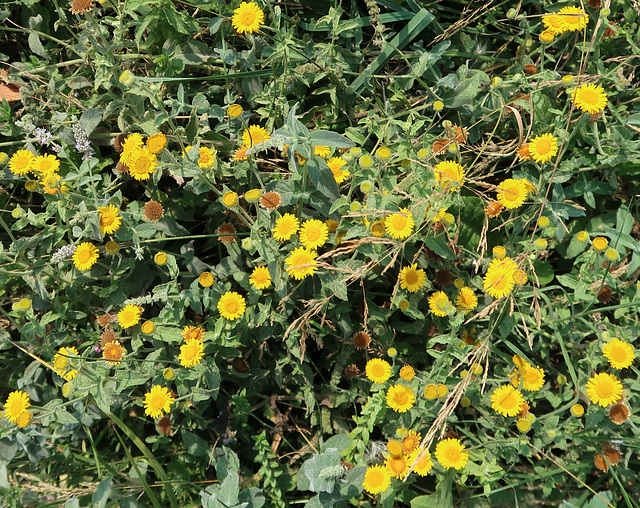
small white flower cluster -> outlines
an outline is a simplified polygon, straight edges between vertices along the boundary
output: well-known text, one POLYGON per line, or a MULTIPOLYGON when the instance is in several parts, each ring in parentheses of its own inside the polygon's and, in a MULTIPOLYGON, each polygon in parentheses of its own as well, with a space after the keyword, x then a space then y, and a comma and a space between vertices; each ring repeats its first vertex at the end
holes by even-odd
POLYGON ((76 247, 75 245, 64 245, 57 250, 51 257, 51 263, 58 263, 67 259, 68 259, 75 253, 76 247))

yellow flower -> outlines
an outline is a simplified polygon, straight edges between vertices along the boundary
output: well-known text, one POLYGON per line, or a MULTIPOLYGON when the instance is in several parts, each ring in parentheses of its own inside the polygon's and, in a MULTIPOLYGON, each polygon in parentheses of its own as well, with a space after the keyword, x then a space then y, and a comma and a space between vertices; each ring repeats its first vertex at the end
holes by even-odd
POLYGON ((199 284, 204 287, 208 287, 212 286, 214 282, 214 278, 212 273, 208 271, 207 271, 200 273, 199 280, 199 284))
POLYGON ((391 474, 386 467, 379 465, 372 465, 367 468, 362 485, 364 489, 370 494, 375 495, 387 490, 390 484, 391 474))
POLYGON ((590 114, 595 114, 604 110, 608 102, 607 95, 602 87, 594 84, 585 84, 573 90, 571 94, 573 102, 577 108, 590 114))
POLYGON ((139 133, 131 133, 123 140, 121 144, 122 148, 122 152, 120 156, 120 161, 125 165, 129 166, 131 161, 131 156, 135 148, 143 148, 143 136, 139 133))
POLYGON ((396 440, 390 440, 387 444, 387 448, 389 452, 392 456, 401 456, 403 453, 403 448, 401 443, 396 440))
POLYGON ((259 189, 252 189, 246 192, 245 191, 244 198, 245 200, 250 203, 254 203, 258 201, 262 195, 262 191, 259 189))
POLYGON ((512 290, 515 284, 514 277, 517 266, 514 260, 509 257, 503 257, 505 258, 492 260, 483 279, 483 286, 485 291, 494 298, 500 298, 509 294, 512 290))
POLYGON ((531 422, 526 418, 520 418, 516 423, 516 425, 519 431, 524 433, 528 432, 531 428, 531 422))
POLYGON ((162 252, 159 252, 155 254, 154 259, 155 263, 160 266, 161 266, 165 265, 168 259, 168 257, 166 253, 162 252))
POLYGON ((113 366, 119 366, 123 357, 126 352, 125 348, 121 345, 119 341, 115 340, 109 342, 103 346, 102 351, 102 357, 106 360, 108 365, 113 366))
POLYGON ((464 311, 467 313, 476 308, 478 304, 478 300, 474 292, 471 288, 465 286, 460 289, 456 302, 456 306, 458 311, 464 311))
POLYGON ((594 375, 586 384, 587 391, 587 395, 592 402, 601 406, 604 407, 617 403, 621 400, 623 388, 621 383, 615 375, 604 373, 594 375))
POLYGON ((237 118, 241 116, 243 112, 243 109, 241 105, 237 104, 232 104, 234 105, 230 105, 227 109, 227 115, 231 118, 237 118))
POLYGON ((607 248, 608 244, 608 240, 606 238, 602 237, 595 237, 592 242, 593 249, 599 252, 603 251, 607 248))
POLYGON ((32 414, 27 410, 28 411, 23 411, 19 416, 18 418, 17 425, 19 428, 24 428, 30 424, 32 418, 32 414))
POLYGON ((207 147, 200 147, 199 152, 199 158, 197 162, 199 167, 202 169, 206 169, 212 167, 215 163, 217 151, 214 149, 207 147))
POLYGON ((187 339, 184 344, 181 345, 179 358, 180 364, 184 367, 190 368, 199 364, 204 354, 204 346, 202 341, 198 339, 187 339))
POLYGON ((438 398, 442 398, 446 396, 448 392, 448 390, 447 386, 441 383, 440 382, 437 386, 437 394, 438 398))
POLYGON ((253 2, 242 2, 236 10, 234 10, 234 14, 232 17, 232 24, 238 33, 254 33, 260 29, 260 25, 264 23, 264 12, 253 2))
POLYGON ((401 479, 405 476, 408 471, 409 465, 404 455, 395 456, 391 455, 386 456, 385 465, 392 477, 396 478, 401 479))
POLYGON ((415 224, 412 213, 407 208, 402 208, 399 213, 390 214, 385 217, 385 230, 393 239, 404 239, 410 236, 415 224))
POLYGON ((135 179, 139 181, 148 180, 157 169, 158 163, 156 156, 145 147, 134 147, 129 156, 129 174, 135 179))
POLYGON ((246 302, 243 296, 234 291, 228 291, 222 295, 217 305, 217 309, 223 317, 229 320, 234 320, 244 315, 246 308, 246 302))
POLYGON ((75 367, 77 364, 76 360, 78 359, 80 355, 78 350, 74 347, 61 347, 54 357, 53 365, 56 373, 67 381, 73 380, 79 373, 75 367))
POLYGON ((504 385, 495 389, 491 396, 492 408, 497 412, 506 417, 516 416, 520 412, 522 407, 525 402, 521 392, 510 385, 504 385))
POLYGON ((97 261, 99 256, 99 250, 92 242, 84 242, 77 246, 75 251, 72 257, 74 264, 77 269, 82 271, 90 269, 97 261))
POLYGON ((36 158, 34 154, 27 150, 19 150, 15 152, 9 161, 9 169, 12 174, 19 176, 25 175, 26 174, 33 169, 34 163, 36 158))
POLYGON ((238 195, 236 192, 232 191, 228 191, 224 193, 222 197, 222 201, 223 205, 229 208, 233 207, 237 204, 238 200, 238 195))
POLYGON ((386 399, 388 406, 392 408, 395 412, 403 413, 411 409, 415 402, 415 396, 413 390, 406 386, 397 384, 390 387, 387 392, 386 399))
POLYGON ((148 137, 146 145, 150 152, 154 154, 158 154, 160 152, 165 148, 167 141, 166 136, 162 133, 156 133, 149 137, 148 137))
POLYGON ((527 275, 524 271, 520 269, 516 269, 514 272, 513 277, 514 283, 520 286, 522 286, 527 283, 528 279, 527 275))
POLYGON ((452 303, 449 299, 447 295, 442 291, 438 291, 430 296, 429 300, 429 304, 430 310, 433 314, 440 317, 444 317, 447 315, 447 311, 452 307, 452 303))
POLYGON ((465 172, 463 167, 458 163, 454 161, 443 161, 434 166, 434 172, 436 180, 443 189, 451 191, 455 191, 461 187, 464 181, 465 172))
POLYGON ((316 260, 317 254, 315 251, 309 250, 303 247, 298 247, 292 252, 290 256, 286 258, 285 262, 289 276, 293 277, 298 280, 303 279, 309 275, 313 275, 317 270, 318 264, 316 260))
POLYGON ((270 139, 270 134, 263 127, 256 125, 251 125, 242 133, 243 147, 251 147, 259 144, 265 141, 270 139))
POLYGON ((383 220, 379 220, 374 222, 371 224, 371 232, 372 236, 377 237, 383 237, 385 233, 385 221, 383 220))
POLYGON ((60 167, 60 161, 55 155, 47 154, 37 156, 33 164, 32 170, 41 175, 49 173, 54 173, 59 171, 60 167))
POLYGON ((575 403, 571 408, 571 412, 574 416, 579 417, 583 415, 584 415, 585 410, 584 406, 578 403, 575 403))
POLYGON ((382 146, 377 149, 375 154, 380 160, 385 161, 389 159, 390 159, 392 154, 390 149, 386 146, 382 146))
POLYGON ((341 168, 347 163, 341 158, 337 157, 333 157, 326 162, 328 166, 332 172, 335 180, 337 184, 343 183, 350 175, 349 169, 342 170, 341 168))
POLYGON ((437 398, 438 396, 438 387, 434 384, 431 383, 426 386, 424 391, 424 395, 427 400, 433 400, 437 398))
POLYGON ((628 368, 633 362, 635 356, 633 347, 629 344, 617 338, 614 338, 603 347, 603 354, 607 359, 612 367, 616 369, 621 369, 628 368))
POLYGON ((12 423, 18 423, 24 412, 28 412, 27 408, 30 407, 30 397, 26 392, 19 390, 10 393, 4 405, 4 413, 3 418, 12 423))
POLYGON ((324 158, 328 157, 331 153, 331 148, 327 146, 315 146, 314 149, 314 156, 319 156, 323 158, 324 158))
POLYGON ((522 377, 523 389, 529 391, 539 391, 544 384, 545 380, 544 375, 544 371, 540 367, 529 365, 531 364, 526 363, 523 368, 520 369, 520 373, 522 377))
POLYGON ((141 308, 136 305, 128 304, 118 312, 118 324, 123 328, 129 328, 137 324, 140 320, 142 312, 141 308))
POLYGON ((105 251, 110 255, 114 255, 118 253, 119 251, 119 247, 118 243, 112 240, 105 244, 105 251))
POLYGON ((415 262, 413 265, 407 266, 402 269, 399 275, 400 283, 401 288, 413 293, 418 291, 424 286, 426 279, 426 274, 423 269, 417 269, 417 265, 415 262))
POLYGON ((542 16, 542 22, 546 29, 545 32, 548 32, 552 37, 550 42, 552 42, 555 35, 563 34, 565 30, 561 25, 561 18, 563 17, 556 14, 546 14, 542 16))
POLYGON ((414 464, 413 468, 413 472, 422 477, 427 476, 430 472, 434 464, 431 458, 430 452, 426 450, 415 449, 409 456, 407 460, 409 465, 414 464))
POLYGON ((468 453, 465 449, 464 445, 462 445, 459 439, 448 438, 441 441, 436 445, 435 456, 439 463, 446 469, 453 468, 459 470, 465 467, 468 461, 468 453))
POLYGON ((257 289, 265 289, 271 287, 272 281, 268 268, 265 266, 260 266, 255 268, 250 275, 249 282, 257 289))
POLYGON ((328 238, 328 228, 325 223, 317 219, 310 219, 303 223, 300 229, 300 240, 304 247, 311 249, 316 249, 324 244, 328 238))
POLYGON ((576 31, 584 29, 588 22, 588 16, 581 7, 569 6, 561 9, 558 13, 560 28, 564 31, 576 31))
POLYGON ((98 208, 100 215, 100 230, 101 234, 111 234, 115 232, 120 226, 122 221, 122 217, 120 216, 118 208, 114 204, 110 204, 107 206, 98 208))
POLYGON ((282 242, 290 239, 299 229, 299 221, 296 216, 290 213, 286 213, 276 220, 275 226, 272 230, 275 239, 282 242))
POLYGON ((185 326, 181 333, 185 340, 195 339, 203 341, 205 336, 205 331, 203 327, 191 326, 185 326))
POLYGON ((553 137, 551 134, 547 133, 532 139, 529 144, 529 150, 532 158, 538 163, 544 163, 549 161, 558 153, 557 138, 553 137))
POLYGON ((159 385, 154 385, 149 392, 146 393, 144 399, 145 414, 155 419, 163 415, 163 412, 168 414, 174 401, 174 399, 172 395, 166 387, 162 387, 159 385))
POLYGON ((402 441, 402 449, 405 454, 409 454, 413 452, 419 445, 422 439, 421 435, 415 431, 409 430, 406 436, 402 441))
POLYGON ((152 321, 146 320, 148 321, 143 322, 141 326, 141 330, 144 334, 148 335, 152 334, 155 330, 155 325, 152 321))
POLYGON ((384 383, 390 378, 391 374, 391 367, 389 363, 384 360, 380 359, 372 359, 367 362, 365 369, 365 373, 368 379, 375 383, 384 383))
POLYGON ((403 380, 407 381, 411 381, 415 376, 415 371, 413 367, 409 365, 404 365, 400 370, 399 375, 403 380))
POLYGON ((497 199, 506 209, 514 209, 520 207, 526 199, 528 194, 526 186, 521 180, 511 179, 506 179, 497 186, 498 188, 497 199))

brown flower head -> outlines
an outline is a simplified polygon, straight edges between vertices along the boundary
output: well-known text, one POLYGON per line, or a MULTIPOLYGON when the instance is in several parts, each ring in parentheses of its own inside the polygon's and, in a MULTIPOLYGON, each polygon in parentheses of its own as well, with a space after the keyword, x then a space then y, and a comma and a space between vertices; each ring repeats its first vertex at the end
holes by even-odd
POLYGON ((445 139, 439 138, 434 141, 434 142, 432 146, 432 150, 434 155, 439 155, 445 152, 450 142, 445 139))
POLYGON ((530 405, 525 401, 521 407, 520 409, 519 418, 525 418, 529 413, 530 409, 530 405))
POLYGON ((228 243, 233 243, 237 241, 235 234, 237 230, 232 224, 228 223, 223 223, 219 228, 217 233, 220 235, 219 240, 223 243, 227 244, 228 243))
POLYGON ((277 192, 271 191, 262 195, 258 204, 263 208, 271 210, 279 208, 282 202, 282 196, 277 192))
POLYGON ((83 14, 89 12, 93 7, 93 2, 90 0, 73 0, 71 5, 70 10, 73 14, 83 14))
POLYGON ((347 378, 352 378, 357 376, 360 374, 360 370, 358 368, 355 364, 350 364, 344 369, 344 373, 347 378))
POLYGON ((605 304, 611 301, 613 294, 611 287, 607 285, 604 285, 600 290, 597 296, 598 301, 603 304, 605 304))
POLYGON ((126 136, 124 133, 120 133, 115 137, 114 142, 114 149, 119 153, 123 152, 123 148, 122 144, 126 136))
POLYGON ((622 457, 619 451, 611 446, 607 445, 603 450, 602 454, 597 454, 594 459, 594 463, 597 468, 604 472, 608 472, 610 465, 614 466, 620 463, 622 457))
POLYGON ((102 357, 106 360, 108 364, 112 366, 116 366, 120 365, 122 359, 126 351, 117 340, 113 340, 104 345, 102 349, 102 357))
POLYGON ((525 64, 524 69, 524 71, 525 75, 530 76, 536 74, 538 71, 537 67, 535 65, 531 64, 525 64))
POLYGON ((104 313, 104 314, 95 317, 100 327, 104 327, 110 323, 117 321, 117 314, 104 313))
POLYGON ((104 330, 100 336, 100 346, 103 347, 110 342, 114 341, 117 338, 114 332, 114 329, 109 324, 104 330))
POLYGON ((241 373, 245 373, 249 371, 249 366, 245 359, 243 358, 235 358, 233 363, 234 369, 237 372, 241 373))
POLYGON ((460 127, 456 125, 453 126, 455 133, 455 140, 459 143, 466 143, 468 138, 468 132, 466 128, 460 127))
POLYGON ((493 218, 495 218, 499 216, 504 207, 503 206, 500 202, 496 201, 493 201, 489 203, 485 209, 485 213, 488 217, 493 218))
POLYGON ((145 205, 143 209, 144 219, 152 222, 156 222, 162 218, 164 214, 164 209, 162 205, 158 202, 154 200, 149 200, 145 205))
POLYGON ((358 349, 366 349, 369 345, 371 341, 371 335, 364 331, 359 331, 353 336, 352 340, 355 348, 358 349))
POLYGON ((442 269, 437 272, 435 280, 436 284, 443 287, 449 285, 454 282, 455 276, 451 274, 448 270, 442 269))
POLYGON ((158 420, 157 424, 160 431, 161 432, 166 436, 171 436, 173 432, 172 429, 172 423, 169 417, 168 416, 164 416, 158 420))
POLYGON ((115 170, 119 173, 124 175, 128 175, 129 173, 129 167, 125 164, 123 162, 119 161, 116 165, 115 170))
POLYGON ((609 412, 609 417, 614 424, 620 425, 629 419, 630 411, 628 407, 623 403, 618 403, 610 407, 609 412))

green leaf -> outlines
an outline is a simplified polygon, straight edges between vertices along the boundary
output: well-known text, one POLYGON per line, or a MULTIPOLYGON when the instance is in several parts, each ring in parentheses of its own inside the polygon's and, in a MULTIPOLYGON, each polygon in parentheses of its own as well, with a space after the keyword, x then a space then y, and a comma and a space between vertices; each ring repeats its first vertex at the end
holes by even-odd
POLYGON ((101 121, 104 110, 102 109, 90 108, 85 111, 79 119, 79 123, 82 128, 88 136, 92 134, 101 121))
POLYGON ((445 474, 436 487, 436 492, 431 495, 421 496, 414 498, 411 502, 411 508, 453 508, 452 483, 456 470, 450 469, 445 474))
POLYGON ((350 148, 356 145, 349 139, 342 135, 335 132, 323 130, 312 131, 310 135, 310 143, 315 146, 327 146, 341 148, 350 148))
POLYGON ((307 169, 313 185, 316 189, 332 203, 339 199, 340 196, 338 186, 332 172, 324 160, 317 157, 307 160, 307 169))
POLYGON ((338 481, 343 478, 346 473, 346 468, 340 464, 340 454, 336 448, 328 448, 324 454, 314 454, 313 457, 304 462, 298 474, 298 489, 303 490, 310 490, 317 493, 321 492, 332 493, 334 490, 338 481))
POLYGON ((182 433, 182 437, 184 445, 186 449, 189 454, 195 457, 207 457, 210 453, 210 448, 206 441, 195 434, 191 432, 184 430, 182 433))
POLYGON ((534 263, 534 268, 539 282, 541 286, 545 286, 552 282, 555 276, 554 272, 553 267, 549 262, 541 260, 536 260, 534 263))
POLYGON ((109 496, 111 492, 111 487, 112 477, 108 477, 99 484, 94 492, 92 496, 92 502, 93 508, 104 508, 106 505, 109 496))

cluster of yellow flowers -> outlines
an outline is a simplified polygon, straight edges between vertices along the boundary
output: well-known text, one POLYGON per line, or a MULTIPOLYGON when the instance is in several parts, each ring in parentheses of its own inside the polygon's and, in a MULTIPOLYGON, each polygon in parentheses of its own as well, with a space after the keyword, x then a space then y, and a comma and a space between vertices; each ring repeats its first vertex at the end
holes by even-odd
POLYGON ((127 172, 135 179, 139 181, 148 180, 157 170, 159 163, 157 159, 157 154, 161 152, 166 146, 166 137, 163 133, 158 133, 148 137, 145 145, 142 134, 137 133, 131 133, 121 142, 122 151, 120 155, 120 163, 123 168, 123 172, 127 172))
POLYGON ((8 164, 10 172, 17 176, 25 176, 31 173, 37 180, 27 180, 25 187, 28 191, 35 191, 40 183, 45 193, 49 194, 66 193, 67 189, 66 182, 63 181, 59 173, 60 169, 60 161, 57 156, 50 154, 45 154, 37 156, 28 150, 18 150, 11 157, 8 164))

